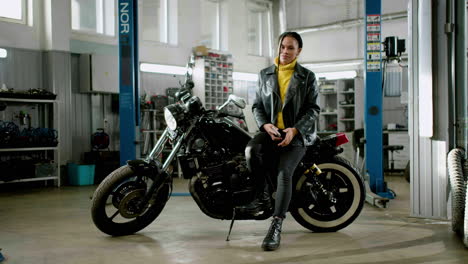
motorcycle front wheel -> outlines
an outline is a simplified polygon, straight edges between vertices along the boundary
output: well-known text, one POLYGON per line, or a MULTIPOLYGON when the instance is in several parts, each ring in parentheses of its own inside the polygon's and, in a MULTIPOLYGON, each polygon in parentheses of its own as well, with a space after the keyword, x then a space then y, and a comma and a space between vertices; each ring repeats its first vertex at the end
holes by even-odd
POLYGON ((361 177, 357 170, 346 160, 340 157, 336 156, 330 160, 316 165, 321 169, 322 173, 319 176, 312 173, 303 174, 296 178, 293 184, 293 198, 290 208, 290 212, 294 219, 305 228, 315 232, 334 232, 346 227, 355 220, 362 210, 365 198, 365 188, 361 177))
POLYGON ((152 180, 145 176, 136 175, 130 167, 126 165, 117 169, 104 179, 98 187, 93 195, 91 212, 93 221, 97 228, 108 235, 115 236, 120 236, 132 234, 141 230, 150 224, 158 217, 165 205, 170 195, 172 187, 172 183, 163 183, 156 197, 153 197, 152 201, 145 205, 141 205, 141 201, 148 190, 152 180))

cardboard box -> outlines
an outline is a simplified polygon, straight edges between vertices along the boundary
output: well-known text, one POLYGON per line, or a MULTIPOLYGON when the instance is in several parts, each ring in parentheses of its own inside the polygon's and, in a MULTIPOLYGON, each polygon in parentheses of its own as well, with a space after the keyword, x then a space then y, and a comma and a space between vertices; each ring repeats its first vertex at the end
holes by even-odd
POLYGON ((196 56, 207 56, 208 54, 208 48, 206 46, 200 45, 202 46, 197 46, 193 48, 193 51, 196 56))

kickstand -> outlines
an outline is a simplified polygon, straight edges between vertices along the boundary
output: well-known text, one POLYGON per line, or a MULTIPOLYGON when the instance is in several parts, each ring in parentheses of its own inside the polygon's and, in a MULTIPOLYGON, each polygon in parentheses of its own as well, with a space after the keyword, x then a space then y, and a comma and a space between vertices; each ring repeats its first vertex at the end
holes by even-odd
POLYGON ((229 232, 227 237, 226 240, 226 241, 230 241, 230 239, 229 239, 233 226, 235 219, 236 208, 234 206, 233 210, 233 214, 232 219, 230 226, 229 232))

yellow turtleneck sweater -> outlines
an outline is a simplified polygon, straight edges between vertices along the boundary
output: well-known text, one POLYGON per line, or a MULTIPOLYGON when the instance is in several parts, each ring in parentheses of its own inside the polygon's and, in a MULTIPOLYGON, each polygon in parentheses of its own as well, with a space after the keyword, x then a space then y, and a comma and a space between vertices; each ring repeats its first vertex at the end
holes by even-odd
MULTIPOLYGON (((297 60, 297 57, 295 60, 290 63, 286 65, 279 65, 278 76, 278 81, 280 93, 281 101, 284 106, 284 104, 289 84, 295 68, 297 60)), ((282 112, 280 112, 279 111, 277 120, 276 125, 279 129, 285 129, 282 112)), ((278 62, 279 58, 277 56, 275 59, 275 65, 278 66, 278 62)))

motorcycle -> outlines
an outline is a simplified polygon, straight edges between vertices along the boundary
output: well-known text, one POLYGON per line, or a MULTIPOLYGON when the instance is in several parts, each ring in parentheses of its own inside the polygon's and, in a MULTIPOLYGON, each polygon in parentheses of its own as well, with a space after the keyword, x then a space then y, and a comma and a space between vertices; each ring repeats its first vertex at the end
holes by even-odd
MULTIPOLYGON (((171 168, 172 161, 177 157, 184 177, 189 179, 188 187, 192 197, 203 213, 215 219, 231 220, 230 234, 234 220, 265 220, 273 215, 275 193, 268 191, 272 206, 257 212, 244 212, 241 207, 254 200, 254 180, 247 169, 244 151, 247 144, 253 136, 232 120, 243 116, 227 110, 228 106, 243 109, 246 105, 245 100, 234 95, 230 95, 227 101, 218 109, 208 110, 204 108, 199 98, 191 95, 192 84, 182 86, 177 94, 178 102, 164 108, 164 116, 167 127, 146 159, 140 160, 132 160, 106 177, 97 188, 92 199, 92 219, 97 228, 108 235, 115 236, 129 235, 141 230, 153 222, 159 215, 171 196, 173 182, 171 168), (168 143, 172 143, 172 149, 163 162, 160 156, 168 143)), ((346 159, 338 156, 343 150, 341 146, 349 141, 343 132, 322 138, 318 137, 313 146, 308 147, 305 155, 295 171, 293 178, 293 193, 289 208, 290 215, 302 226, 315 232, 334 232, 346 227, 356 219, 362 210, 365 196, 365 190, 361 175, 346 159)), ((268 180, 268 190, 276 190, 275 180, 268 180)))

